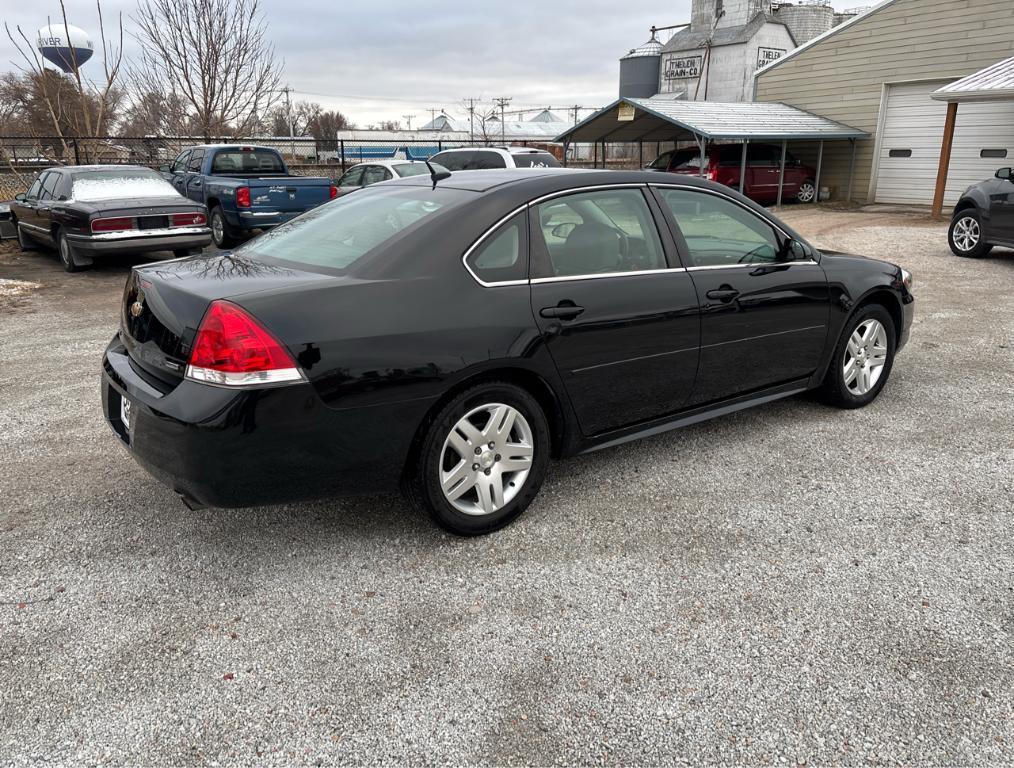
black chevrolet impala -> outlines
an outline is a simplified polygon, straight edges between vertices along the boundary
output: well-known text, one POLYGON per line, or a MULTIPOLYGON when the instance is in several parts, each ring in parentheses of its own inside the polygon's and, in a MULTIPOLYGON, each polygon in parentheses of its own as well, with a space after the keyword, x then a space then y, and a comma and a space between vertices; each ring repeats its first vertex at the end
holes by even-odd
POLYGON ((444 528, 463 535, 490 532, 517 517, 538 494, 550 459, 615 445, 809 390, 841 408, 863 407, 879 394, 911 329, 913 304, 911 275, 893 263, 816 250, 765 210, 727 188, 690 177, 638 172, 559 171, 464 172, 445 178, 416 177, 377 185, 319 207, 230 253, 188 258, 134 268, 125 288, 120 329, 105 352, 102 401, 108 423, 136 460, 193 506, 244 507, 400 487, 444 528))

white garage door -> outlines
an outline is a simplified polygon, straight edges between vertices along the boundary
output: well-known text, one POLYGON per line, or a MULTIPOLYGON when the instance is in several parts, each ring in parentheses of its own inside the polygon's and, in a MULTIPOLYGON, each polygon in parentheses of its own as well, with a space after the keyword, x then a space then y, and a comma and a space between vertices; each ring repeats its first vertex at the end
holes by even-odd
MULTIPOLYGON (((946 103, 932 99, 929 94, 950 81, 893 85, 888 88, 885 118, 881 135, 875 200, 882 203, 931 205, 934 192, 946 114, 946 103)), ((999 167, 1014 166, 1014 102, 966 103, 959 106, 945 201, 945 205, 952 205, 967 186, 992 176, 999 167)))

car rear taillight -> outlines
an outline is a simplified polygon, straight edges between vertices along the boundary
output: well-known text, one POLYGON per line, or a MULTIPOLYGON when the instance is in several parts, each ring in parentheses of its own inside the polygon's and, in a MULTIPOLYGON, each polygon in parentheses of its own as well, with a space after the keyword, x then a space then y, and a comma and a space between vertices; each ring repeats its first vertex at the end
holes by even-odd
POLYGON ((207 218, 205 214, 197 212, 192 213, 184 213, 172 214, 170 218, 172 228, 173 227, 201 226, 207 223, 207 218))
POLYGON ((186 371, 186 377, 195 381, 225 386, 253 386, 301 381, 303 377, 290 354, 277 339, 242 308, 227 301, 217 300, 212 302, 199 327, 186 371))
POLYGON ((94 233, 102 233, 124 231, 135 229, 135 223, 133 218, 129 217, 115 217, 113 218, 96 219, 91 222, 91 231, 94 233))
POLYGON ((336 186, 331 184, 330 189, 330 199, 335 199, 338 195, 338 190, 336 186))
POLYGON ((251 198, 250 189, 247 187, 241 187, 236 190, 236 201, 237 207, 248 208, 251 206, 251 198))
POLYGON ((707 171, 707 178, 712 181, 718 181, 718 168, 709 168, 707 171))

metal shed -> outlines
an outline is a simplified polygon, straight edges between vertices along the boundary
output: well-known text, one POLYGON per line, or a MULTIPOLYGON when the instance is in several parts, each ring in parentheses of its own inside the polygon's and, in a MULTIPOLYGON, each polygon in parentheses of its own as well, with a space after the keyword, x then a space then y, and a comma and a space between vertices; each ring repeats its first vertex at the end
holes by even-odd
MULTIPOLYGON (((643 142, 695 141, 700 149, 702 158, 701 171, 703 176, 707 142, 722 141, 743 141, 740 189, 742 193, 746 174, 747 146, 750 141, 779 141, 782 147, 778 203, 781 204, 788 141, 819 141, 816 186, 818 190, 825 141, 851 141, 854 167, 856 140, 869 138, 869 133, 785 104, 749 102, 736 103, 700 102, 657 97, 643 99, 627 97, 619 99, 566 131, 554 140, 567 146, 573 142, 602 143, 604 152, 606 143, 629 142, 639 144, 639 157, 643 164, 643 142)), ((850 174, 848 198, 852 197, 852 179, 850 174)))
POLYGON ((950 165, 959 103, 999 101, 1014 101, 1014 57, 1001 61, 941 88, 931 94, 933 99, 947 102, 947 112, 932 211, 932 215, 937 219, 942 213, 945 191, 950 165))

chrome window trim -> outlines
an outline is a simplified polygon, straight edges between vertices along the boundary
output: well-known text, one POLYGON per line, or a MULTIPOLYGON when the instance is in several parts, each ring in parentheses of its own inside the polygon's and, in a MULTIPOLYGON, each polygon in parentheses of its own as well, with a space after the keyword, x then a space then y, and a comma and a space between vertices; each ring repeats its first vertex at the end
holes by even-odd
POLYGON ((717 265, 696 266, 685 268, 688 272, 746 268, 781 267, 799 265, 818 265, 818 262, 811 260, 798 260, 800 261, 764 262, 753 262, 741 264, 717 265))
POLYGON ((50 234, 50 231, 46 228, 31 224, 18 220, 16 225, 19 227, 23 227, 36 230, 44 233, 48 235, 50 234))
POLYGON ((688 272, 685 267, 667 268, 662 269, 627 271, 604 273, 598 273, 583 275, 573 275, 529 279, 530 284, 534 285, 547 283, 566 282, 572 282, 597 279, 641 276, 653 274, 666 273, 688 272))
POLYGON ((499 220, 482 234, 466 251, 462 258, 463 265, 473 279, 482 287, 489 288, 523 285, 629 276, 638 276, 666 272, 687 272, 683 266, 649 270, 539 278, 530 278, 489 283, 479 278, 469 265, 467 260, 476 249, 500 227, 512 218, 531 207, 556 198, 596 191, 618 189, 649 189, 649 182, 622 182, 614 184, 602 184, 556 191, 534 199, 520 206, 499 220))

